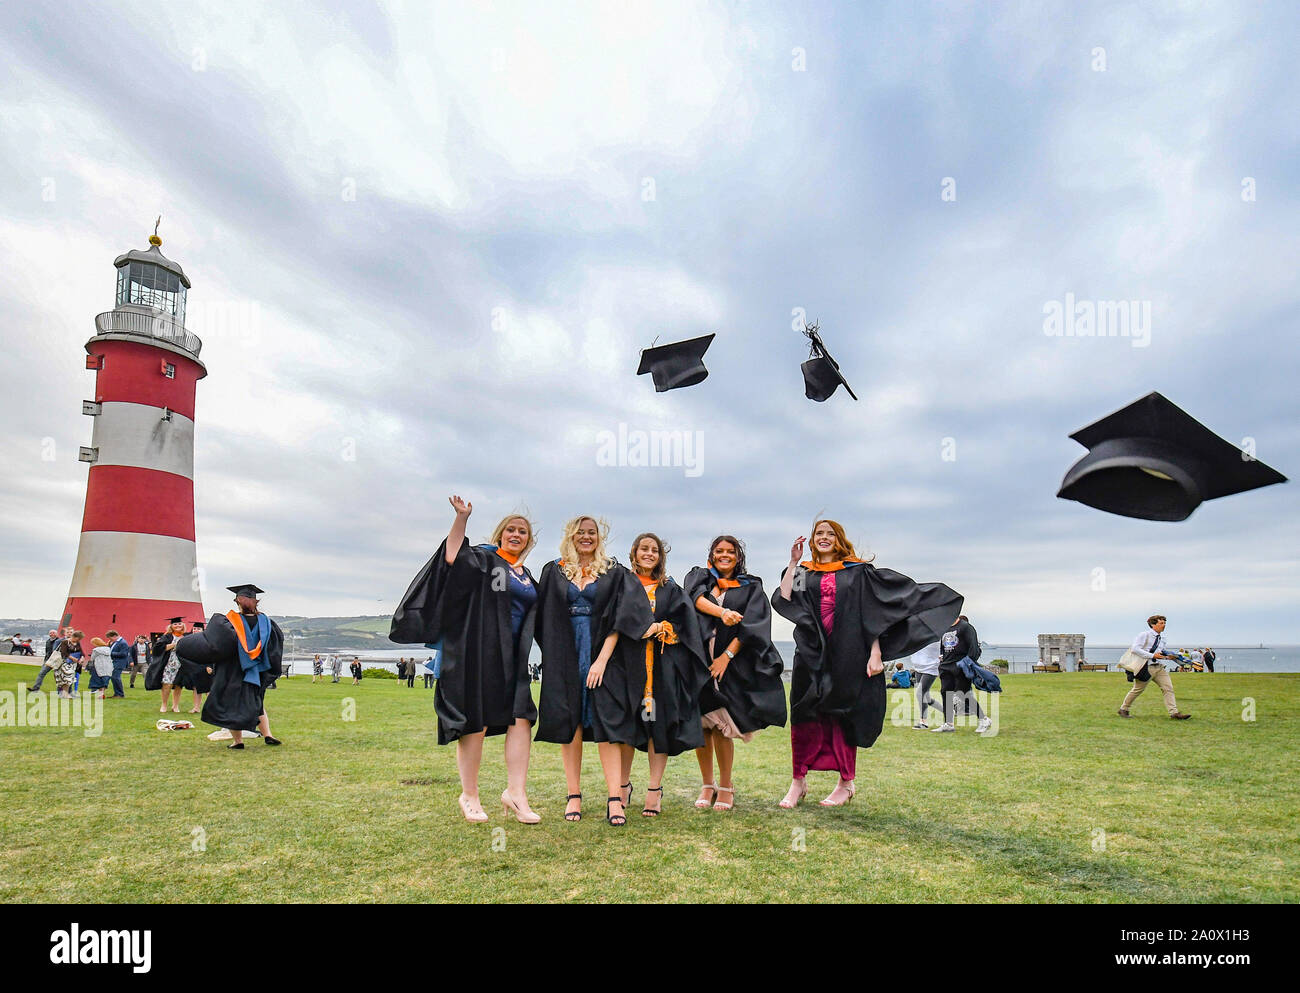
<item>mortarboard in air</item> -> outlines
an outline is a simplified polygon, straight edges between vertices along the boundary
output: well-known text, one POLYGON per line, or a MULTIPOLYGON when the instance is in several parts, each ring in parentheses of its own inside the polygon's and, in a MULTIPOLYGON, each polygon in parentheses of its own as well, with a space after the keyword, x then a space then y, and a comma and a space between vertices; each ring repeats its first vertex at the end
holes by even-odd
POLYGON ((244 585, 232 586, 226 588, 237 596, 256 596, 265 592, 253 584, 242 584, 244 585))
POLYGON ((810 340, 810 358, 801 364, 801 369, 805 383, 805 394, 807 398, 819 402, 823 402, 831 397, 839 386, 843 385, 851 397, 857 402, 858 399, 839 369, 839 364, 830 356, 819 334, 819 325, 815 323, 805 327, 802 333, 810 340))
POLYGON ((1069 436, 1090 450, 1066 474, 1057 496, 1114 514, 1148 520, 1185 521, 1202 501, 1287 481, 1285 476, 1248 455, 1204 426, 1158 392, 1153 392, 1069 436))
POLYGON ((643 349, 637 375, 651 373, 656 393, 692 386, 702 382, 709 374, 702 360, 716 334, 711 333, 697 338, 643 349))

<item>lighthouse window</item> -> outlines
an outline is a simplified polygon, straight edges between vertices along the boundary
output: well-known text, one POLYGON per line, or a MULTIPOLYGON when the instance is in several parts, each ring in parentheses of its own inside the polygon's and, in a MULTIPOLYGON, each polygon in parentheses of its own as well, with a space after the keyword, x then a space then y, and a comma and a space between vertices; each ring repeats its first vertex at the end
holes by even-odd
POLYGON ((185 291, 177 275, 154 265, 138 262, 132 262, 119 269, 117 302, 144 305, 171 315, 184 323, 185 291))
POLYGON ((167 378, 171 379, 175 379, 175 368, 174 364, 166 363, 164 373, 167 378))

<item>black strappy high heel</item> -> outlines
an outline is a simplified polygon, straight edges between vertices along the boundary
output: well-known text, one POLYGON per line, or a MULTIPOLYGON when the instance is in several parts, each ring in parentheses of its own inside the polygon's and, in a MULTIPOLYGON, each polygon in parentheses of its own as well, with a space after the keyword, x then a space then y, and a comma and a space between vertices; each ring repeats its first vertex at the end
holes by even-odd
MULTIPOLYGON (((642 817, 656 817, 660 815, 661 810, 653 810, 643 806, 642 817)), ((656 788, 647 788, 647 801, 649 792, 657 792, 661 793, 660 802, 662 806, 663 786, 656 788)))
MULTIPOLYGON (((563 815, 565 820, 571 822, 576 822, 582 820, 582 812, 580 808, 579 810, 567 812, 563 815)), ((566 807, 568 801, 574 799, 582 800, 582 793, 566 795, 566 807)))
POLYGON ((624 801, 625 808, 630 802, 632 795, 632 784, 629 779, 629 782, 624 784, 620 788, 620 790, 627 789, 627 797, 624 801))
POLYGON ((623 803, 621 797, 615 796, 607 798, 607 821, 612 826, 625 826, 626 822, 626 818, 625 814, 613 815, 609 813, 610 804, 617 802, 623 803))

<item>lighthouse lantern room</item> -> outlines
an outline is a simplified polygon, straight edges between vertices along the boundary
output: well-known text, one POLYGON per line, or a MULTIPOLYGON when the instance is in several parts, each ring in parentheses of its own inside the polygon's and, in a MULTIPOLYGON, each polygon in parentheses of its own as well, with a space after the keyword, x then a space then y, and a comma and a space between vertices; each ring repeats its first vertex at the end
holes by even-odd
POLYGON ((167 617, 180 615, 188 622, 204 619, 195 544, 193 466, 196 383, 207 374, 199 355, 202 342, 185 328, 186 295, 191 284, 180 266, 163 255, 156 227, 147 250, 132 250, 116 258, 117 290, 115 309, 95 317, 96 332, 85 345, 87 368, 95 371, 95 399, 83 402, 83 412, 94 418, 91 446, 81 448, 81 460, 90 463, 79 549, 62 622, 93 636, 113 628, 129 639, 163 629, 167 617))

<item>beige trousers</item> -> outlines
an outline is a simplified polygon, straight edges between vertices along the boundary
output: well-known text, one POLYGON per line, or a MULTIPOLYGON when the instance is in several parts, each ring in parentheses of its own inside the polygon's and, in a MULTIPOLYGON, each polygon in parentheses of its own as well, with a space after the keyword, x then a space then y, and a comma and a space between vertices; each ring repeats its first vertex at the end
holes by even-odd
POLYGON ((1160 688, 1163 695, 1165 705, 1170 715, 1177 713, 1178 709, 1170 675, 1163 664, 1151 663, 1147 666, 1152 676, 1149 681, 1135 681, 1125 698, 1121 706, 1125 710, 1129 710, 1134 701, 1143 693, 1149 683, 1154 683, 1160 688))

